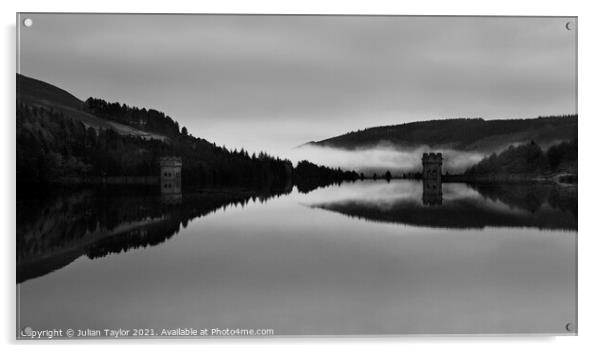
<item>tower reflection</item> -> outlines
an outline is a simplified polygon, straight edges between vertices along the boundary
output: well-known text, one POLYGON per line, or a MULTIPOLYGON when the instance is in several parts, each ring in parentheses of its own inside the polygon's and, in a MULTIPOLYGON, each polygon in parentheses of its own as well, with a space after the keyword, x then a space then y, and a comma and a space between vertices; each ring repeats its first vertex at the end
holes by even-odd
POLYGON ((442 184, 440 180, 432 179, 423 179, 423 195, 422 202, 423 200, 423 205, 428 206, 433 206, 442 205, 442 184))
POLYGON ((423 205, 431 206, 436 205, 442 205, 442 182, 441 178, 442 170, 442 162, 443 158, 441 153, 424 153, 422 158, 423 170, 423 174, 422 178, 423 182, 423 205))

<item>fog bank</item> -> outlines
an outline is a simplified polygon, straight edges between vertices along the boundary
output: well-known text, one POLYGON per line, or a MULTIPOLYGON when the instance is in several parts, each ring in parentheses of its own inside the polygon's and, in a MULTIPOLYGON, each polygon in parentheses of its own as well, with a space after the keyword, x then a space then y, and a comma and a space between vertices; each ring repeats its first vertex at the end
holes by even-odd
POLYGON ((285 155, 295 163, 301 160, 308 160, 314 163, 332 167, 367 172, 383 172, 389 169, 394 175, 405 172, 421 170, 421 159, 424 152, 441 152, 443 156, 443 172, 458 173, 480 161, 486 155, 478 152, 459 151, 448 149, 435 149, 424 146, 413 149, 400 149, 382 145, 372 148, 365 149, 347 150, 316 146, 304 146, 288 151, 285 155))

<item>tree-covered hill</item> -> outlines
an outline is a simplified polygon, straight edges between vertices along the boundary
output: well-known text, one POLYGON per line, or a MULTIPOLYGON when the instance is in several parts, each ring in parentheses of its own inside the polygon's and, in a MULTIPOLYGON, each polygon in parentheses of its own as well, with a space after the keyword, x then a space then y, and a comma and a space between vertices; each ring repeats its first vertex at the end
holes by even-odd
POLYGON ((17 99, 20 104, 26 105, 32 108, 48 110, 53 113, 61 113, 64 117, 74 121, 83 123, 86 128, 91 127, 98 131, 110 129, 121 135, 137 136, 149 139, 166 140, 167 136, 163 134, 139 129, 135 126, 124 124, 114 119, 109 119, 95 115, 87 104, 68 92, 60 88, 45 82, 22 75, 17 74, 16 79, 17 99))
POLYGON ((319 177, 323 184, 351 178, 354 174, 314 165, 308 162, 303 164, 295 178, 291 161, 270 156, 266 153, 250 154, 244 150, 230 150, 200 138, 192 136, 174 120, 165 114, 152 109, 139 108, 92 98, 83 103, 67 92, 44 82, 17 75, 17 122, 16 126, 17 158, 17 186, 90 183, 107 177, 136 176, 159 176, 158 159, 164 156, 177 156, 183 159, 182 180, 185 188, 210 185, 221 186, 243 185, 279 188, 296 180, 302 182, 304 177, 319 177), (317 176, 307 171, 320 170, 317 176))
MULTIPOLYGON (((94 115, 103 119, 121 124, 130 126, 143 131, 171 137, 179 135, 180 131, 179 123, 175 121, 170 117, 163 113, 153 109, 131 107, 124 104, 116 103, 110 103, 103 100, 90 97, 84 102, 84 110, 94 115)), ((186 127, 182 129, 187 134, 186 127)))
POLYGON ((190 185, 210 184, 215 185, 229 185, 286 182, 292 172, 292 165, 290 161, 274 158, 262 153, 256 156, 243 151, 232 151, 196 137, 180 134, 172 136, 169 140, 164 141, 136 136, 119 134, 112 129, 103 129, 97 130, 79 121, 68 118, 61 112, 35 107, 19 102, 17 108, 17 184, 79 183, 99 177, 116 176, 158 176, 158 160, 161 156, 172 155, 183 157, 182 177, 185 184, 190 185))
POLYGON ((467 170, 464 175, 478 179, 486 178, 493 179, 507 178, 509 176, 518 177, 551 175, 554 174, 566 174, 577 175, 578 157, 578 148, 577 139, 566 142, 564 142, 551 146, 548 150, 543 150, 536 142, 532 141, 528 143, 516 146, 511 146, 498 154, 495 153, 485 158, 481 161, 467 170))
POLYGON ((347 133, 321 141, 308 143, 308 145, 348 149, 370 148, 382 144, 388 144, 397 148, 414 148, 422 146, 428 146, 432 148, 443 148, 467 151, 493 152, 505 148, 509 145, 534 140, 543 146, 548 146, 559 141, 567 141, 577 138, 577 115, 540 117, 535 119, 515 119, 495 120, 473 119, 452 119, 415 122, 397 125, 374 127, 347 133))

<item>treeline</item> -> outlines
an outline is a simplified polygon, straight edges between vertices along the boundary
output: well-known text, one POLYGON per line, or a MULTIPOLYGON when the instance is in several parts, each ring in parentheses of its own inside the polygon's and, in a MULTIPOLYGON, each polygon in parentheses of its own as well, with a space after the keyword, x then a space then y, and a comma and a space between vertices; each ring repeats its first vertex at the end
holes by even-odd
POLYGON ((524 141, 535 140, 545 144, 560 140, 569 140, 577 137, 577 115, 541 116, 535 119, 511 119, 485 120, 481 118, 462 118, 421 121, 396 125, 373 127, 351 132, 324 140, 310 143, 314 145, 348 149, 369 148, 384 143, 401 148, 419 147, 426 145, 432 148, 444 147, 459 150, 475 150, 482 151, 495 150, 508 141, 524 141))
POLYGON ((481 161, 467 170, 464 175, 471 177, 495 177, 497 178, 507 176, 542 176, 547 174, 568 173, 577 175, 577 160, 578 144, 576 139, 567 142, 563 142, 552 146, 545 152, 536 142, 532 141, 528 143, 516 146, 511 146, 499 154, 495 153, 485 158, 481 161))
POLYGON ((104 100, 90 97, 84 102, 84 110, 92 114, 102 118, 108 120, 131 126, 144 131, 156 133, 171 137, 181 133, 187 135, 187 130, 184 126, 181 132, 179 124, 170 117, 159 111, 152 109, 133 107, 115 102, 111 103, 104 100))
POLYGON ((290 161, 272 157, 266 154, 250 155, 245 151, 231 151, 201 139, 185 135, 179 135, 165 142, 158 140, 120 134, 110 129, 96 129, 86 126, 81 122, 66 118, 63 113, 43 108, 17 103, 17 184, 33 184, 44 185, 56 183, 78 183, 94 177, 121 176, 150 176, 159 175, 158 159, 162 156, 173 155, 182 157, 183 161, 182 175, 184 184, 189 185, 209 184, 214 185, 240 185, 264 183, 284 183, 291 178, 292 166, 290 161))
MULTIPOLYGON (((301 183, 306 178, 326 183, 357 178, 357 173, 317 166, 308 162, 303 162, 295 169, 290 161, 270 156, 266 153, 250 154, 244 150, 230 150, 205 140, 181 133, 162 141, 138 136, 122 135, 111 129, 98 129, 87 127, 84 123, 67 118, 62 112, 17 102, 17 185, 77 184, 104 177, 119 176, 159 176, 158 159, 167 155, 179 156, 183 159, 182 180, 184 188, 208 185, 222 186, 245 185, 257 185, 280 188, 294 180, 301 183)), ((142 110, 121 105, 107 104, 117 111, 129 112, 142 110)))
POLYGON ((306 160, 298 162, 298 163, 294 171, 294 183, 300 192, 306 193, 316 188, 325 186, 335 182, 339 183, 345 181, 354 181, 360 178, 360 175, 354 171, 345 171, 339 168, 338 169, 334 169, 323 166, 319 166, 306 160))
POLYGON ((153 162, 166 148, 157 140, 144 141, 139 138, 119 135, 111 129, 98 130, 64 117, 63 113, 18 103, 17 107, 16 146, 17 155, 16 166, 17 184, 36 184, 41 185, 66 182, 94 176, 139 175, 151 175, 158 171, 153 162))

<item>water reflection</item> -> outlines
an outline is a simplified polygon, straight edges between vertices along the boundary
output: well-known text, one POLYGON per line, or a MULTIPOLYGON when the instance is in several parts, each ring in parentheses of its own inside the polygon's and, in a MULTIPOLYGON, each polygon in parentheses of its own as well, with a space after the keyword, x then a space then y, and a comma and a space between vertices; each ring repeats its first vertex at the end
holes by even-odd
POLYGON ((18 244, 18 326, 37 329, 121 327, 125 329, 193 327, 200 328, 274 328, 277 335, 531 333, 566 333, 566 323, 577 323, 576 302, 576 232, 537 229, 542 225, 576 230, 576 189, 537 185, 477 186, 443 183, 441 205, 423 205, 423 185, 419 182, 394 180, 388 182, 371 180, 319 188, 307 193, 284 190, 285 197, 272 197, 280 191, 208 190, 199 194, 168 197, 139 193, 80 191, 42 200, 19 198, 17 228, 18 244), (317 207, 321 205, 347 205, 354 202, 361 211, 349 210, 355 219, 317 207), (478 229, 485 224, 514 224, 518 227, 478 229), (461 229, 472 217, 478 225, 473 229, 461 229), (400 219, 420 226, 399 225, 400 219), (547 214, 559 218, 551 223, 547 214))
POLYGON ((292 190, 263 190, 215 189, 192 194, 170 193, 123 192, 126 190, 82 190, 41 200, 36 198, 25 198, 17 203, 17 283, 41 276, 67 265, 82 255, 92 258, 103 257, 111 253, 120 253, 137 248, 157 245, 164 242, 176 234, 192 220, 198 217, 202 217, 228 206, 244 206, 249 202, 263 202, 272 197, 287 193, 292 190))
POLYGON ((535 183, 523 184, 488 184, 484 185, 446 184, 425 181, 422 185, 422 203, 415 193, 403 189, 413 184, 415 189, 419 182, 407 182, 403 184, 381 185, 380 189, 373 189, 371 196, 352 188, 346 197, 332 201, 313 202, 310 207, 337 212, 351 217, 374 221, 430 227, 477 229, 488 227, 524 227, 557 230, 577 230, 577 186, 561 186, 554 184, 535 183))
MULTIPOLYGON (((167 194, 128 193, 85 190, 42 200, 34 198, 20 200, 17 204, 17 283, 41 276, 66 266, 82 255, 92 259, 137 248, 159 245, 175 235, 192 220, 230 206, 241 205, 257 200, 263 202, 274 196, 292 192, 290 188, 283 190, 206 190, 202 193, 186 194, 175 193, 167 194)), ((557 230, 577 230, 577 187, 560 187, 548 184, 470 185, 424 182, 420 194, 420 183, 407 181, 386 183, 368 181, 344 184, 321 190, 328 193, 326 200, 314 199, 321 192, 308 193, 309 207, 331 211, 366 220, 429 227, 457 228, 512 227, 528 227, 557 230), (336 190, 344 192, 336 198, 336 190)))
POLYGON ((442 188, 442 184, 440 180, 424 179, 423 182, 423 204, 429 206, 437 205, 441 205, 443 199, 442 188))

